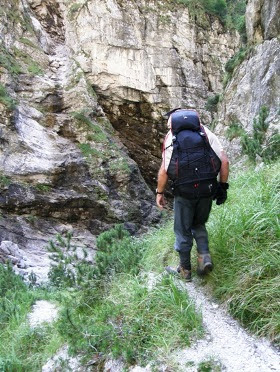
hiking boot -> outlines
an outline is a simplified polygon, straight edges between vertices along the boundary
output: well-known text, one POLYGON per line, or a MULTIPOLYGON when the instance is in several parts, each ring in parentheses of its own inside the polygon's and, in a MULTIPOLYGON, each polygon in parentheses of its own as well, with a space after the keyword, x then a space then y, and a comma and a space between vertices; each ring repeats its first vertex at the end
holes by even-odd
POLYGON ((181 266, 178 266, 177 268, 177 272, 179 273, 182 278, 188 282, 190 282, 192 280, 191 277, 191 270, 186 269, 181 266))
POLYGON ((200 275, 205 275, 209 273, 209 272, 213 270, 213 265, 211 259, 211 257, 209 253, 205 253, 207 254, 198 254, 197 263, 197 274, 200 275))

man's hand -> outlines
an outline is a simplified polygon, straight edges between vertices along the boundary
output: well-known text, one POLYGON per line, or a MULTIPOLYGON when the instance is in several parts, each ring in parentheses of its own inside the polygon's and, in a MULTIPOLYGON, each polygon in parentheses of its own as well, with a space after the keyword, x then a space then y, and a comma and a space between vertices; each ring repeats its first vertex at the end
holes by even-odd
POLYGON ((157 194, 156 199, 156 203, 158 207, 162 210, 165 206, 166 205, 166 201, 164 195, 165 194, 157 194))
POLYGON ((216 198, 216 204, 219 205, 223 204, 226 201, 227 197, 227 190, 229 187, 228 183, 224 182, 226 183, 219 182, 216 194, 213 199, 215 200, 216 198))

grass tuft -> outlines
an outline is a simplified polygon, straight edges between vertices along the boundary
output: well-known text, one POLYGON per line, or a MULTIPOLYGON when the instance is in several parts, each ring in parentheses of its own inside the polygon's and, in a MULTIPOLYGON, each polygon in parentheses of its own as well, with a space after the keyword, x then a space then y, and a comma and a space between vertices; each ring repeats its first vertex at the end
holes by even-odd
POLYGON ((6 106, 9 111, 13 111, 11 110, 15 109, 16 105, 15 101, 10 97, 5 86, 4 85, 0 83, 0 103, 1 103, 6 106))
POLYGON ((280 181, 279 162, 272 166, 268 166, 257 172, 253 170, 238 175, 231 183, 228 202, 222 207, 216 207, 213 212, 209 224, 209 232, 212 242, 212 250, 215 268, 210 280, 216 296, 227 303, 231 313, 245 325, 258 334, 268 337, 279 344, 280 324, 279 304, 280 298, 280 254, 279 249, 280 229, 279 218, 280 204, 279 185, 280 181))

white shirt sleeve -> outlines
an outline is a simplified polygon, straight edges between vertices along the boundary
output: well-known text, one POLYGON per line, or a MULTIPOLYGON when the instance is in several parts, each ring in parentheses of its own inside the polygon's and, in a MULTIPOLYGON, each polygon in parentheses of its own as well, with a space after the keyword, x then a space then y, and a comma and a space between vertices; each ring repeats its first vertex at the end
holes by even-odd
POLYGON ((164 165, 164 169, 167 171, 172 155, 173 149, 172 138, 172 134, 171 130, 169 130, 166 136, 163 144, 163 148, 162 157, 164 165))
POLYGON ((208 138, 210 145, 220 159, 221 159, 221 154, 223 150, 222 144, 220 142, 216 135, 210 131, 207 127, 203 126, 208 137, 208 138))

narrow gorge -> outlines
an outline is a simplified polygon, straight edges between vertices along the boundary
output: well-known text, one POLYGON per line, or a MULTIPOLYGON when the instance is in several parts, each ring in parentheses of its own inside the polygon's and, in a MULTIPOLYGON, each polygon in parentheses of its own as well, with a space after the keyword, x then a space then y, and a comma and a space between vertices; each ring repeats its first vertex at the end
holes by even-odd
POLYGON ((234 371, 238 368, 248 372, 277 370, 279 350, 271 347, 267 340, 258 340, 244 331, 243 326, 279 345, 279 176, 277 165, 280 153, 280 0, 0 0, 0 317, 0 371, 102 370, 107 371, 234 371), (202 123, 218 135, 229 157, 232 171, 227 205, 213 211, 209 224, 215 269, 207 280, 195 278, 188 288, 163 275, 164 266, 174 262, 172 225, 169 220, 172 211, 160 212, 155 203, 155 190, 164 137, 167 130, 165 112, 177 107, 197 109, 202 123), (241 344, 248 350, 234 360, 241 344), (241 327, 224 312, 225 308, 240 322, 241 327), (43 319, 32 321, 34 313, 43 319))
POLYGON ((0 199, 1 215, 0 224, 1 258, 10 257, 23 273, 46 273, 47 260, 45 248, 49 240, 57 234, 72 231, 78 245, 87 246, 94 256, 95 235, 122 221, 133 234, 140 228, 158 222, 160 218, 154 202, 154 187, 161 156, 161 148, 166 128, 164 113, 174 107, 197 108, 204 124, 212 126, 223 137, 224 145, 234 163, 240 160, 240 138, 226 136, 228 130, 239 125, 248 132, 252 131, 253 121, 264 105, 268 109, 269 139, 279 125, 279 5, 277 1, 248 1, 246 17, 248 46, 241 56, 238 66, 225 74, 230 59, 238 54, 243 42, 236 30, 228 30, 217 17, 201 13, 199 18, 182 3, 175 1, 136 1, 104 0, 68 1, 14 0, 10 2, 1 0, 1 44, 0 65, 1 73, 0 126, 1 146, 0 169, 1 195, 0 199))

